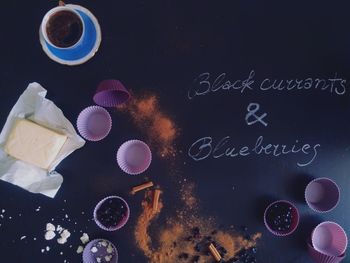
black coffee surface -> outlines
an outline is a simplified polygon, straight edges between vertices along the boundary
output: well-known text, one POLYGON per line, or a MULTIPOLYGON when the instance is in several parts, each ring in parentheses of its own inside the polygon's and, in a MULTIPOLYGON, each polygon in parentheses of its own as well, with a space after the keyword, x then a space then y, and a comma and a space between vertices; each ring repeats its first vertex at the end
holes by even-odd
POLYGON ((46 27, 48 37, 51 42, 56 46, 64 48, 69 47, 73 45, 78 42, 81 37, 83 30, 83 25, 81 20, 78 15, 72 12, 68 11, 60 11, 50 17, 46 27))
POLYGON ((100 206, 100 207, 97 211, 97 218, 100 222, 103 225, 108 228, 112 228, 117 227, 120 222, 127 216, 127 208, 124 202, 118 198, 112 198, 107 200, 100 206))
POLYGON ((271 229, 275 231, 282 232, 289 231, 291 228, 292 221, 293 217, 292 213, 293 207, 286 203, 277 203, 268 209, 267 214, 267 222, 271 229))

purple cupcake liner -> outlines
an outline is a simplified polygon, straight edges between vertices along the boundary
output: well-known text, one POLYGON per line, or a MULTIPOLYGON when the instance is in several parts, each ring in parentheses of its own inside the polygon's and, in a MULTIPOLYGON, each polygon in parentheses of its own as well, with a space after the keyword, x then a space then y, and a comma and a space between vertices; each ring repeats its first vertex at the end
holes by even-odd
POLYGON ((264 223, 266 227, 273 235, 282 237, 290 235, 296 230, 299 224, 299 212, 295 205, 288 201, 284 200, 279 200, 272 203, 265 209, 264 216, 264 223), (290 230, 286 232, 278 231, 273 230, 269 225, 267 221, 267 213, 270 208, 277 203, 286 203, 292 207, 292 211, 293 219, 290 230))
POLYGON ((110 79, 111 80, 105 80, 100 83, 93 98, 94 102, 98 105, 105 107, 115 107, 121 104, 126 102, 130 97, 130 94, 122 83, 118 80, 114 80, 110 79))
POLYGON ((307 186, 305 190, 305 198, 306 202, 311 209, 316 212, 323 213, 328 212, 334 209, 338 205, 340 198, 340 191, 338 185, 332 180, 328 178, 317 178, 310 182, 307 186))
POLYGON ((122 197, 116 196, 108 196, 100 201, 96 206, 93 213, 94 220, 97 225, 102 229, 106 231, 110 231, 110 232, 118 230, 125 226, 129 219, 130 215, 130 208, 127 202, 122 197), (104 202, 112 198, 117 198, 121 200, 125 205, 127 209, 127 213, 125 217, 120 221, 116 227, 111 227, 109 228, 105 226, 98 220, 97 216, 97 212, 98 210, 104 202))
POLYGON ((79 115, 77 121, 77 126, 78 130, 82 137, 89 141, 99 141, 105 138, 109 133, 112 127, 112 120, 110 115, 107 110, 99 106, 91 106, 84 109, 79 115))
POLYGON ((129 140, 122 144, 118 150, 117 155, 117 162, 120 168, 125 172, 131 175, 137 175, 142 173, 146 171, 149 167, 152 161, 152 154, 150 149, 148 145, 142 141, 138 140, 129 140))
POLYGON ((338 224, 330 221, 326 221, 316 226, 312 233, 311 239, 313 248, 323 254, 330 256, 339 256, 345 253, 348 243, 348 239, 346 233, 342 227, 338 224))
POLYGON ((345 259, 345 254, 338 256, 332 256, 326 255, 318 251, 314 248, 310 242, 307 242, 308 246, 308 250, 309 254, 315 263, 336 263, 340 262, 345 259))
POLYGON ((108 256, 108 253, 104 252, 98 251, 95 253, 94 253, 90 250, 100 242, 107 242, 107 248, 109 244, 110 245, 112 246, 114 255, 113 256, 109 262, 112 263, 117 263, 118 261, 118 251, 114 244, 108 240, 104 239, 97 239, 90 241, 85 247, 83 253, 83 263, 97 263, 97 262, 96 258, 99 257, 102 259, 103 258, 106 256, 108 256))

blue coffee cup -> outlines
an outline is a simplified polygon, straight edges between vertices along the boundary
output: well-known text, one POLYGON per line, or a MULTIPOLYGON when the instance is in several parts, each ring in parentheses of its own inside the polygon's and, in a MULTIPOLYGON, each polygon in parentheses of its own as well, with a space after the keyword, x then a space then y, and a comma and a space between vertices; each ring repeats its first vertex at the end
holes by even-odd
POLYGON ((68 65, 80 64, 91 58, 97 50, 101 41, 101 34, 99 25, 96 18, 86 9, 77 5, 67 5, 56 7, 48 11, 43 18, 40 28, 40 39, 44 49, 48 56, 54 60, 63 64, 70 64, 68 65), (51 42, 47 30, 47 25, 52 17, 57 13, 64 11, 71 12, 80 19, 82 26, 82 32, 78 41, 67 47, 60 47, 51 42))

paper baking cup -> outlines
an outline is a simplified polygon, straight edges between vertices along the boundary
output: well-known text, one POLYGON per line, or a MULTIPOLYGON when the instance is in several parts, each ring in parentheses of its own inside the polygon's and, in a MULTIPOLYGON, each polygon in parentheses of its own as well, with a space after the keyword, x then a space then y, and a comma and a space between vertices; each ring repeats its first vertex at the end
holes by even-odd
POLYGON ((343 228, 339 224, 332 222, 327 221, 320 224, 313 230, 311 238, 312 242, 312 246, 318 251, 326 255, 333 256, 339 256, 345 253, 347 247, 348 241, 347 236, 343 228))
POLYGON ((299 214, 298 210, 295 206, 295 205, 288 201, 284 200, 280 200, 272 203, 265 209, 264 216, 264 223, 267 229, 273 234, 277 236, 287 236, 291 234, 297 229, 299 222, 299 214), (274 205, 279 203, 285 203, 291 206, 292 207, 292 211, 291 211, 293 218, 292 216, 291 228, 287 231, 276 231, 272 229, 269 225, 267 221, 267 214, 268 210, 274 205))
MULTIPOLYGON (((109 241, 105 239, 97 239, 90 241, 85 247, 83 253, 83 263, 97 263, 97 257, 104 259, 104 257, 108 255, 108 253, 100 249, 100 250, 95 253, 92 252, 91 249, 100 242, 102 242, 104 241, 111 245, 113 249, 114 254, 115 254, 111 259, 110 263, 117 263, 118 261, 118 253, 117 249, 112 242, 109 241)), ((104 260, 100 262, 106 262, 104 260)))
POLYGON ((340 197, 340 192, 339 188, 336 183, 332 180, 328 178, 319 178, 310 182, 307 186, 305 190, 305 199, 309 207, 313 210, 317 212, 326 212, 330 211, 336 207, 339 201, 340 197))
POLYGON ((126 102, 130 97, 129 93, 123 84, 118 80, 105 80, 100 83, 94 96, 93 99, 96 104, 105 107, 115 107, 121 104, 126 102))
POLYGON ((94 220, 97 225, 102 229, 108 231, 114 231, 118 230, 124 226, 125 226, 129 219, 130 215, 130 208, 127 202, 122 198, 118 196, 108 196, 99 202, 96 206, 93 213, 94 220), (109 228, 105 226, 98 220, 97 216, 97 212, 103 203, 112 198, 116 198, 121 200, 125 205, 127 209, 126 216, 119 222, 117 226, 113 228, 114 227, 109 228))
POLYGON ((338 256, 332 256, 326 255, 314 249, 314 248, 310 242, 306 242, 308 243, 308 250, 309 254, 315 263, 336 263, 340 262, 345 259, 345 254, 338 256))
POLYGON ((79 114, 77 122, 77 126, 78 130, 82 137, 83 137, 87 140, 92 141, 99 141, 105 138, 109 133, 111 129, 112 125, 112 120, 110 115, 107 110, 101 107, 97 106, 91 106, 86 108, 79 114))
POLYGON ((117 155, 117 162, 120 168, 125 172, 129 174, 134 175, 140 174, 147 170, 151 163, 152 159, 152 155, 149 146, 145 143, 139 140, 131 140, 122 144, 118 150, 117 155))

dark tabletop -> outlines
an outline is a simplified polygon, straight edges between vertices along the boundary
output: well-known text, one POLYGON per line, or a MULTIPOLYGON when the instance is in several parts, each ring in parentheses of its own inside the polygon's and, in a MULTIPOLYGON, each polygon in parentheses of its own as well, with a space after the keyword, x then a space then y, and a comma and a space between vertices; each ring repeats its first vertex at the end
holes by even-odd
MULTIPOLYGON (((350 79, 350 34, 348 29, 350 22, 348 1, 185 1, 74 1, 94 12, 102 28, 102 41, 100 49, 92 59, 83 65, 72 67, 61 65, 50 60, 42 50, 38 38, 38 29, 44 14, 56 5, 55 1, 11 1, 2 2, 1 14, 0 105, 0 123, 4 124, 9 111, 29 83, 36 81, 48 89, 48 97, 60 107, 73 124, 82 109, 93 104, 92 97, 99 82, 104 79, 113 78, 121 80, 126 87, 136 92, 147 91, 158 95, 162 109, 174 119, 181 130, 176 147, 183 152, 179 156, 180 170, 184 177, 196 183, 196 195, 201 202, 203 216, 215 216, 222 226, 245 225, 253 232, 261 231, 264 235, 258 246, 258 263, 310 263, 305 243, 313 226, 324 220, 336 221, 349 231, 350 165, 349 153, 350 145, 350 87, 347 82, 345 95, 320 89, 281 91, 261 91, 258 84, 266 78, 279 80, 317 78, 328 79, 336 76, 344 80, 350 79), (253 155, 236 158, 207 158, 196 163, 187 153, 190 146, 198 139, 209 135, 216 142, 227 135, 231 137, 230 145, 237 147, 253 146, 260 135, 266 143, 293 145, 297 140, 313 146, 319 144, 316 158, 308 166, 297 166, 298 162, 310 160, 312 155, 288 155, 275 158, 270 155, 253 155), (267 232, 263 224, 262 213, 269 200, 286 199, 296 203, 301 215, 300 226, 291 237, 278 238, 267 232), (326 214, 318 214, 309 210, 302 197, 305 184, 311 178, 331 177, 340 185, 341 199, 336 209, 326 214), (188 90, 199 82, 193 81, 202 73, 208 72, 212 81, 223 72, 227 80, 246 79, 253 69, 256 89, 242 92, 235 90, 221 91, 188 99, 188 90), (267 113, 266 127, 260 123, 248 125, 245 120, 248 103, 260 103, 260 114, 267 113)), ((54 199, 30 193, 4 182, 0 182, 0 210, 5 209, 5 218, 0 218, 0 262, 20 263, 25 262, 81 262, 81 256, 76 253, 81 231, 89 233, 92 238, 104 237, 114 242, 120 253, 120 262, 139 263, 147 261, 135 245, 133 230, 141 208, 142 194, 131 198, 128 194, 131 187, 144 181, 146 175, 164 189, 164 204, 177 203, 177 194, 174 190, 167 162, 155 156, 150 169, 142 176, 128 176, 121 171, 115 161, 116 150, 126 139, 145 139, 145 135, 125 116, 112 111, 113 129, 109 137, 98 143, 89 143, 63 161, 56 170, 64 176, 63 185, 54 199), (92 220, 92 210, 99 199, 112 194, 117 194, 128 199, 132 211, 129 223, 118 232, 108 233, 99 229, 92 220), (45 224, 53 219, 53 223, 65 226, 73 232, 69 243, 73 247, 50 244, 51 250, 47 253, 40 252, 49 244, 44 239, 45 224)))

